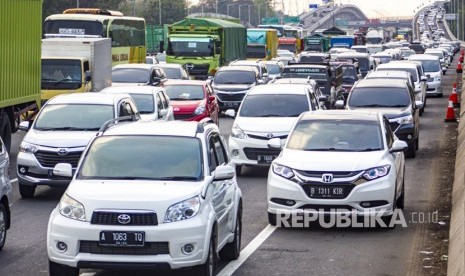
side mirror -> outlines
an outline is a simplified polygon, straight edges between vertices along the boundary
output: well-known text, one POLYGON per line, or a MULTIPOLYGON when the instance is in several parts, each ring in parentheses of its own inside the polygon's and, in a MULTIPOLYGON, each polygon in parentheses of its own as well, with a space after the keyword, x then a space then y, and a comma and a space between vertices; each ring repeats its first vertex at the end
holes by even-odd
POLYGON ((153 77, 151 83, 148 84, 153 85, 157 85, 161 83, 161 78, 159 77, 153 77))
POLYGON ((271 139, 267 142, 267 144, 268 148, 279 149, 283 148, 282 147, 281 140, 280 138, 273 138, 271 139))
POLYGON ((343 109, 344 107, 344 101, 342 100, 337 100, 335 103, 335 108, 338 109, 343 109))
POLYGON ((446 67, 442 67, 442 71, 445 73, 447 70, 447 68, 446 67))
POLYGON ((402 152, 407 150, 408 146, 406 142, 399 140, 395 140, 393 143, 393 144, 389 150, 390 153, 398 152, 402 152))
POLYGON ((209 96, 209 100, 210 102, 214 102, 216 99, 216 97, 214 96, 209 96))
POLYGON ((218 181, 232 179, 235 175, 236 174, 235 170, 232 166, 228 165, 219 165, 221 166, 217 166, 214 172, 214 176, 213 174, 214 181, 218 181))
POLYGON ((418 109, 422 109, 424 105, 425 104, 421 101, 415 101, 416 108, 418 109))
POLYGON ((422 75, 420 79, 422 82, 426 82, 427 81, 427 77, 423 76, 422 75))
POLYGON ((324 103, 328 102, 328 98, 325 96, 319 96, 318 99, 319 102, 323 102, 324 103))
POLYGON ((91 75, 91 71, 85 71, 85 80, 86 82, 90 82, 92 79, 91 75))
POLYGON ((357 74, 357 77, 359 80, 363 78, 362 74, 357 74))
POLYGON ((158 115, 159 118, 161 118, 167 115, 168 114, 168 110, 166 109, 161 109, 163 110, 159 110, 158 115))
POLYGON ((71 177, 73 176, 71 164, 67 163, 57 163, 53 169, 53 174, 57 176, 67 177, 71 177))
POLYGON ((23 121, 21 122, 20 122, 19 126, 19 130, 27 132, 30 129, 31 125, 32 125, 30 121, 23 121))
POLYGON ((225 115, 231 117, 231 118, 235 118, 236 114, 234 109, 229 109, 225 111, 225 115))
POLYGON ((267 82, 263 79, 259 79, 258 78, 257 83, 261 85, 261 84, 265 84, 267 82))

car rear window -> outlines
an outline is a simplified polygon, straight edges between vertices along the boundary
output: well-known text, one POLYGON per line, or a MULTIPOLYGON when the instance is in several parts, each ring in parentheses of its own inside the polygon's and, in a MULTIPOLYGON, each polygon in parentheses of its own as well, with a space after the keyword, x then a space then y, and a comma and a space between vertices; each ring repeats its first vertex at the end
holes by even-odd
POLYGON ((355 87, 351 92, 348 103, 349 107, 407 107, 410 103, 410 96, 407 88, 387 87, 355 87))

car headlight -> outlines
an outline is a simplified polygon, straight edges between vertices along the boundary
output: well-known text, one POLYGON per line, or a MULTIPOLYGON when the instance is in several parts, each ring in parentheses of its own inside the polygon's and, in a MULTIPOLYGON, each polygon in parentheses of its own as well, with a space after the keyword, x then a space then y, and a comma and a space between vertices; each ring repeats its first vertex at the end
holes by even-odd
POLYGON ((33 154, 37 152, 38 150, 38 149, 37 145, 36 145, 29 143, 22 141, 19 148, 19 151, 25 153, 29 153, 33 154))
POLYGON ((194 114, 196 115, 200 115, 204 113, 205 111, 205 107, 204 105, 200 105, 195 109, 194 114))
POLYGON ((281 165, 274 163, 272 163, 272 169, 274 173, 287 179, 290 179, 294 177, 294 174, 291 168, 281 165))
POLYGON ((440 76, 436 76, 435 79, 435 81, 441 81, 441 77, 440 76))
POLYGON ((364 178, 369 181, 372 180, 382 177, 386 176, 389 173, 390 169, 390 165, 384 165, 386 166, 382 166, 373 168, 366 170, 364 174, 363 173, 363 178, 364 178))
POLYGON ((408 115, 408 116, 401 117, 396 119, 396 121, 400 124, 409 124, 413 123, 413 117, 412 115, 408 115))
POLYGON ((200 198, 197 196, 191 198, 181 202, 175 204, 169 207, 167 211, 165 216, 164 223, 168 223, 173 222, 189 219, 197 215, 200 209, 200 198))
POLYGON ((86 220, 85 211, 83 204, 69 196, 65 193, 60 200, 58 208, 59 208, 59 213, 64 216, 68 218, 77 220, 84 221, 86 220))
POLYGON ((231 131, 231 136, 235 138, 241 139, 245 139, 247 137, 246 135, 240 127, 236 124, 234 124, 231 131))

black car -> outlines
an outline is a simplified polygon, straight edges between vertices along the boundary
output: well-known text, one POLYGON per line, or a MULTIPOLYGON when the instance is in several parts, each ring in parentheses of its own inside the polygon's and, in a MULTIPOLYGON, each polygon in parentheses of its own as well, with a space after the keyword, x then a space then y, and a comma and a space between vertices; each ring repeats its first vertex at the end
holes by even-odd
POLYGON ((418 43, 411 43, 409 46, 410 49, 414 50, 416 54, 423 54, 425 51, 425 49, 422 44, 418 43))
MULTIPOLYGON (((351 110, 371 110, 383 113, 388 119, 392 130, 399 139, 404 141, 409 145, 406 153, 407 157, 414 157, 419 144, 419 110, 422 106, 422 102, 416 102, 413 89, 405 80, 385 79, 364 79, 355 84, 347 100, 346 109, 351 110)), ((340 101, 338 105, 342 104, 340 101)))

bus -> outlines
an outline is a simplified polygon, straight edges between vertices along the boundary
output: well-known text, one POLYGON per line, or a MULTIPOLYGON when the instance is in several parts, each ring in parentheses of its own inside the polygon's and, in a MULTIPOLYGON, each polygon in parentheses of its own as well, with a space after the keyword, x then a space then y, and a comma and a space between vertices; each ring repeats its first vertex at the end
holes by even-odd
POLYGON ((112 65, 132 63, 145 63, 146 54, 145 27, 145 18, 123 16, 122 12, 101 9, 79 8, 65 10, 62 14, 50 15, 45 19, 43 33, 43 38, 60 37, 94 37, 111 38, 111 45, 112 65))

